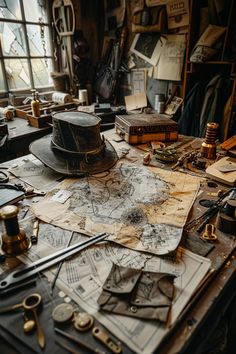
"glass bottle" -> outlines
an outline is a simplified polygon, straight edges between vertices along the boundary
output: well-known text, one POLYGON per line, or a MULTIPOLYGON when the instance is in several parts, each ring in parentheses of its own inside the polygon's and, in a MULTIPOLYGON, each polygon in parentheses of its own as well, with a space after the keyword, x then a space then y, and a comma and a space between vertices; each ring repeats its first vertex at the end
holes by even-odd
POLYGON ((39 93, 37 90, 35 93, 35 97, 37 104, 38 113, 38 117, 40 117, 40 106, 39 93))
POLYGON ((36 92, 34 89, 32 92, 32 98, 31 102, 32 114, 34 117, 39 117, 40 115, 39 105, 39 101, 37 100, 36 99, 36 92))

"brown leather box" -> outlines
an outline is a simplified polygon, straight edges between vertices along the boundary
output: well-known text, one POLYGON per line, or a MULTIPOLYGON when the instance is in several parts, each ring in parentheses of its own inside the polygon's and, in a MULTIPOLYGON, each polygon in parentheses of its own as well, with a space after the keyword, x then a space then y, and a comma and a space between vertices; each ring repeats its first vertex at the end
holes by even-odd
POLYGON ((152 141, 176 141, 178 138, 178 123, 174 121, 165 115, 161 114, 154 113, 150 114, 144 114, 142 113, 140 114, 117 115, 115 119, 115 125, 116 131, 124 140, 130 144, 139 144, 146 143, 152 141))

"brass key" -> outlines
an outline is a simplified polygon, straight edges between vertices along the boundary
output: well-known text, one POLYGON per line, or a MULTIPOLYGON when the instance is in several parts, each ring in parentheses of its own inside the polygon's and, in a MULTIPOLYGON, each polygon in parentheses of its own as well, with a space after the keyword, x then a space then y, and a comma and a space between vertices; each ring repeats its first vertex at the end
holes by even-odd
POLYGON ((26 311, 30 311, 33 312, 34 317, 37 329, 37 338, 39 346, 43 349, 45 346, 45 338, 42 329, 37 313, 37 309, 41 303, 42 299, 41 295, 37 293, 33 293, 24 298, 22 302, 17 304, 8 306, 3 308, 0 308, 0 314, 6 313, 17 309, 22 308, 26 311))

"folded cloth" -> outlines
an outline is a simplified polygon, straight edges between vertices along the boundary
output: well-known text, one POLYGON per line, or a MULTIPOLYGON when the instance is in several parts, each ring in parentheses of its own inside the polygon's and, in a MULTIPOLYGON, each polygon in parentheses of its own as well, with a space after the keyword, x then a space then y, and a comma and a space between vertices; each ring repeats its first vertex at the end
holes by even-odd
POLYGON ((174 283, 175 275, 164 273, 150 272, 124 267, 113 264, 112 268, 103 286, 102 292, 98 299, 98 304, 100 305, 100 309, 106 311, 123 315, 145 319, 154 319, 163 322, 167 322, 169 311, 171 307, 174 294, 174 283))

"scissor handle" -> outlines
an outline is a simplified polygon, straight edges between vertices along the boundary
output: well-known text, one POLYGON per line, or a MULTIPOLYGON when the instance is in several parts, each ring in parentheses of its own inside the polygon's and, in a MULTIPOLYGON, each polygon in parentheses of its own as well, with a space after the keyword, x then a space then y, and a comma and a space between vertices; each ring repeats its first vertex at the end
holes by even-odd
MULTIPOLYGON (((74 34, 75 28, 75 15, 73 5, 71 1, 72 0, 54 0, 52 7, 53 19, 53 23, 54 21, 55 28, 59 36, 69 36, 74 34), (65 21, 70 19, 68 18, 66 18, 66 13, 71 13, 72 15, 72 23, 67 23, 68 27, 70 26, 70 29, 66 31, 64 27, 64 31, 61 30, 58 25, 63 18, 56 18, 56 14, 58 9, 60 9, 61 7, 61 11, 64 11, 64 15, 65 21)), ((59 12, 58 10, 58 14, 60 15, 59 12)))
POLYGON ((23 303, 22 303, 25 310, 32 310, 37 308, 40 304, 42 300, 42 299, 41 295, 37 293, 35 293, 28 295, 23 301, 23 303))

